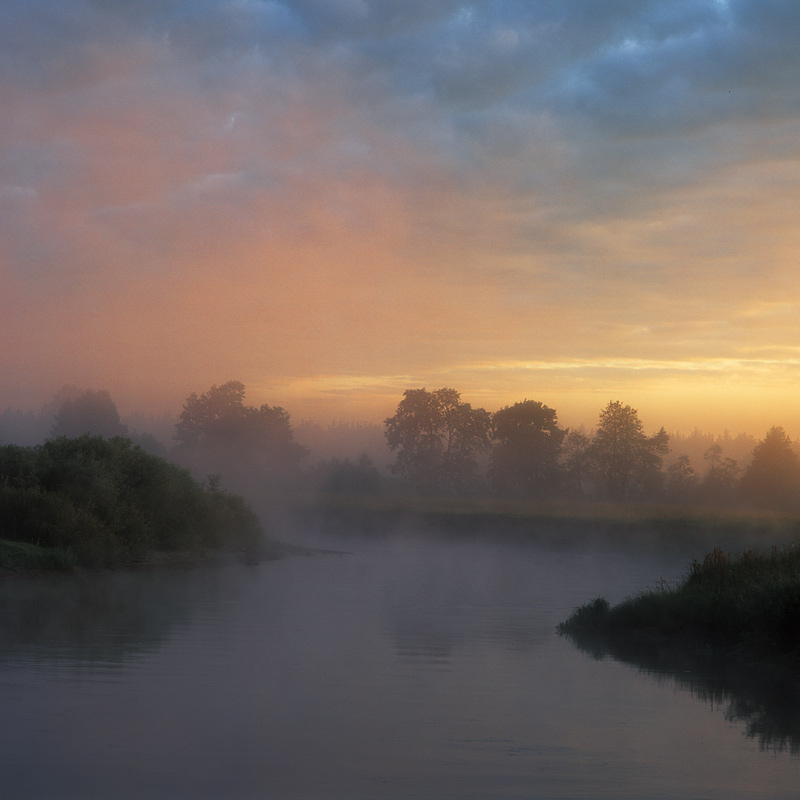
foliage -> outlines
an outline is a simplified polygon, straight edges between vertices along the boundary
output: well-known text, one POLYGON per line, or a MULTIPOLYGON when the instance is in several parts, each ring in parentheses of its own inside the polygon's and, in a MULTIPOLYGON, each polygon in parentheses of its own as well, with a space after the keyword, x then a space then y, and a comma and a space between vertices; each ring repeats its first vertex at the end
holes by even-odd
POLYGON ((576 610, 559 628, 559 632, 574 636, 616 637, 634 635, 647 636, 658 635, 690 640, 706 646, 710 645, 732 652, 736 651, 770 657, 778 656, 800 661, 800 642, 797 637, 797 622, 800 617, 800 546, 793 544, 782 548, 774 547, 769 551, 747 550, 733 557, 717 547, 699 561, 693 561, 687 576, 676 586, 662 585, 631 598, 612 608, 601 598, 576 610))
POLYGON ((590 448, 593 471, 601 494, 613 500, 655 494, 660 487, 662 457, 669 451, 667 432, 662 428, 652 437, 646 436, 636 410, 618 401, 611 401, 601 412, 596 432, 590 448))
POLYGON ((64 401, 56 414, 50 435, 54 438, 64 436, 72 438, 88 433, 108 438, 127 435, 127 428, 121 421, 116 405, 107 390, 86 390, 75 397, 64 401))
POLYGON ((0 447, 0 525, 4 538, 68 552, 82 564, 99 565, 137 558, 152 550, 173 550, 225 546, 253 547, 261 534, 260 522, 238 497, 196 483, 185 469, 149 454, 120 436, 109 440, 87 434, 73 439, 61 437, 31 448, 8 445, 0 447))
POLYGON ((13 571, 44 570, 56 570, 69 569, 77 565, 73 553, 56 548, 45 548, 27 543, 4 540, 0 540, 0 567, 13 571))
POLYGON ((558 427, 556 411, 537 401, 525 400, 497 411, 492 417, 492 436, 494 443, 491 453, 489 472, 490 482, 495 491, 501 494, 534 497, 542 497, 553 493, 559 486, 559 455, 566 432, 558 427))
POLYGON ((752 502, 760 506, 787 509, 800 507, 800 460, 792 448, 792 442, 782 427, 772 427, 754 449, 752 461, 743 476, 741 481, 743 494, 752 502))
POLYGON ((685 454, 681 454, 667 469, 667 483, 666 487, 667 497, 674 502, 691 502, 695 497, 697 489, 697 475, 690 463, 689 457, 685 454))
POLYGON ((371 458, 363 453, 355 462, 348 458, 341 460, 335 457, 327 461, 320 462, 316 470, 316 481, 321 491, 339 494, 373 494, 377 492, 381 483, 381 477, 371 458))
POLYGON ((385 433, 390 449, 397 452, 395 463, 391 467, 392 472, 408 480, 415 489, 424 493, 459 493, 471 490, 477 484, 477 455, 488 448, 491 419, 489 413, 480 408, 474 410, 470 404, 460 400, 460 394, 454 389, 444 388, 430 392, 423 389, 406 390, 394 416, 385 420, 385 433))
POLYGON ((295 476, 300 462, 306 455, 306 450, 295 442, 289 416, 282 407, 263 405, 257 408, 244 405, 245 386, 237 381, 231 381, 220 386, 213 385, 210 390, 200 395, 192 393, 187 399, 176 427, 177 456, 200 474, 218 473, 238 487, 256 490, 285 483, 288 478, 295 476))
POLYGON ((728 457, 722 457, 722 448, 720 444, 714 442, 704 454, 703 458, 710 463, 701 485, 701 497, 707 502, 718 504, 731 502, 735 498, 740 472, 739 464, 735 459, 728 457))
POLYGON ((583 495, 586 489, 586 484, 590 477, 591 467, 591 438, 581 429, 569 429, 562 443, 561 452, 562 489, 568 494, 575 496, 583 495))

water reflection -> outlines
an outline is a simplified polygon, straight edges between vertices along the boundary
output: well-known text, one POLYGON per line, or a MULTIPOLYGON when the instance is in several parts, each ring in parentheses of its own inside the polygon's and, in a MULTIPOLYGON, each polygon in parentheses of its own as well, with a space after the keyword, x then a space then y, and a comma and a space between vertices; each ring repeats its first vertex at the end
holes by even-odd
MULTIPOLYGON (((798 761, 761 755, 739 729, 682 691, 675 692, 620 663, 596 663, 554 633, 555 624, 589 593, 619 599, 652 580, 677 574, 685 563, 639 553, 570 551, 404 536, 375 541, 350 537, 326 546, 350 552, 348 556, 297 557, 262 565, 102 574, 0 584, 0 701, 6 722, 0 729, 1 795, 17 798, 243 798, 443 798, 604 797, 627 798, 705 797, 720 800, 797 797, 798 761)), ((694 671, 695 691, 708 691, 713 684, 694 671)))
POLYGON ((190 569, 171 568, 59 575, 0 581, 0 664, 30 661, 40 664, 65 665, 85 671, 97 667, 112 669, 154 652, 178 630, 189 625, 198 607, 214 605, 222 594, 229 594, 229 587, 223 592, 222 581, 230 582, 230 572, 212 568, 195 567, 190 569))
POLYGON ((661 680, 669 680, 689 691, 691 695, 723 711, 726 720, 744 724, 746 735, 758 742, 760 749, 778 752, 788 751, 800 756, 800 687, 797 674, 783 666, 734 663, 718 654, 673 647, 666 643, 634 641, 623 638, 607 641, 579 637, 572 639, 578 648, 599 660, 609 657, 617 661, 635 666, 642 672, 661 680))

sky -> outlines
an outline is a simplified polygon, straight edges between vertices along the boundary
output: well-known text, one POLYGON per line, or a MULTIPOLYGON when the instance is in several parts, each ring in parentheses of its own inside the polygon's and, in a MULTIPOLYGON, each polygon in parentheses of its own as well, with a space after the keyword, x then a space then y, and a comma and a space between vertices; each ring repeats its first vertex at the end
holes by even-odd
POLYGON ((492 410, 528 398, 556 408, 561 424, 592 424, 610 399, 637 407, 646 429, 763 432, 773 424, 800 438, 800 225, 800 3, 792 0, 142 0, 5 0, 0 6, 0 331, 0 407, 38 408, 66 383, 110 391, 121 411, 178 412, 187 395, 233 379, 246 384, 248 404, 282 405, 294 419, 379 421, 393 412, 405 389, 454 387, 467 402, 492 410))

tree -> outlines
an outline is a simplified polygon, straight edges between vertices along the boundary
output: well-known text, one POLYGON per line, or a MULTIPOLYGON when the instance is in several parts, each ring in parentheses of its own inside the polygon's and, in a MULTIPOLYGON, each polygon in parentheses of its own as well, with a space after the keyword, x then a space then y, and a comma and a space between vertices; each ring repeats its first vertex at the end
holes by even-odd
POLYGON ((295 442, 289 416, 282 407, 263 405, 257 408, 244 405, 245 385, 237 381, 231 381, 219 386, 214 385, 200 396, 193 392, 186 400, 176 428, 177 455, 197 472, 218 473, 241 490, 261 490, 265 482, 274 485, 294 476, 307 450, 295 442))
POLYGON ((525 400, 497 411, 492 417, 492 437, 494 441, 489 468, 490 480, 495 491, 504 494, 527 496, 542 496, 557 490, 559 481, 559 455, 566 432, 558 427, 556 411, 537 401, 525 400))
POLYGON ((380 487, 381 479, 380 473, 369 456, 362 453, 356 461, 346 458, 342 460, 336 457, 320 462, 316 468, 316 482, 322 491, 338 494, 372 494, 377 493, 380 487))
POLYGON ((391 466, 392 472, 405 478, 419 491, 463 492, 474 486, 477 479, 477 454, 488 448, 491 417, 483 408, 473 409, 470 404, 461 401, 459 393, 455 389, 444 388, 430 392, 423 389, 406 390, 394 416, 385 419, 385 433, 390 450, 397 451, 395 463, 391 466))
POLYGON ((675 502, 686 503, 694 500, 697 488, 697 475, 690 463, 689 455, 682 454, 667 468, 667 485, 666 489, 669 499, 675 502))
POLYGON ((562 445, 561 452, 562 486, 571 495, 582 495, 586 489, 586 484, 591 472, 591 438, 581 429, 568 429, 562 445))
POLYGON ((591 454, 596 480, 601 493, 610 499, 618 500, 655 493, 659 489, 662 478, 661 469, 662 458, 669 450, 668 443, 669 437, 663 427, 652 437, 646 436, 636 410, 618 401, 611 401, 601 412, 596 432, 591 445, 591 454))
POLYGON ((722 456, 723 449, 720 444, 714 443, 705 452, 703 458, 709 462, 709 467, 703 479, 701 489, 701 497, 708 503, 717 504, 731 502, 734 498, 741 470, 737 461, 732 458, 722 456))
POLYGON ((51 433, 52 438, 63 436, 73 439, 86 433, 109 438, 116 436, 127 436, 127 427, 122 423, 116 405, 107 390, 94 391, 90 389, 78 394, 75 398, 64 401, 56 414, 51 433))
POLYGON ((791 440, 782 427, 772 427, 761 441, 754 447, 752 461, 742 477, 741 486, 743 495, 757 505, 785 509, 800 507, 800 460, 793 449, 791 440))

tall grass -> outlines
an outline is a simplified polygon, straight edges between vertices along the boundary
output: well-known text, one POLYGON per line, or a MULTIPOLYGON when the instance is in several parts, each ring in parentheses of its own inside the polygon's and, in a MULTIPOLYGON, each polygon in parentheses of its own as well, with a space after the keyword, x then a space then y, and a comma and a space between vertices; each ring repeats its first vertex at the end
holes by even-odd
POLYGON ((743 655, 776 656, 800 662, 800 544, 791 544, 766 551, 751 549, 733 556, 716 547, 700 561, 693 561, 685 578, 674 586, 662 584, 612 607, 601 597, 575 610, 569 618, 558 626, 559 632, 577 638, 660 637, 738 653, 743 655))

